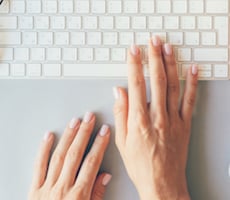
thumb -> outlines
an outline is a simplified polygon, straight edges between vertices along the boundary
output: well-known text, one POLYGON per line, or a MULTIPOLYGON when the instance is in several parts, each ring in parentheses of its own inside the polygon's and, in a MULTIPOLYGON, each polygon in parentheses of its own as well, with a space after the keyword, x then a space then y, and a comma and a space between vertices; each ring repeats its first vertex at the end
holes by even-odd
POLYGON ((103 200, 104 195, 106 187, 110 181, 112 177, 111 175, 106 173, 101 173, 103 174, 100 174, 97 178, 93 188, 91 200, 103 200))

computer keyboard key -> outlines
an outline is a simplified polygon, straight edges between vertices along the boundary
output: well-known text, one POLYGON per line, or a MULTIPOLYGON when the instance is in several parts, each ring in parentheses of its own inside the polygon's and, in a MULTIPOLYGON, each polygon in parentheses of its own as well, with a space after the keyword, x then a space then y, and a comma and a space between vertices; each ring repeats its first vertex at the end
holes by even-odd
POLYGON ((114 14, 118 14, 122 12, 122 10, 121 1, 107 1, 107 7, 108 13, 114 14))
POLYGON ((88 32, 87 35, 87 44, 90 45, 101 45, 102 41, 101 32, 88 32))
POLYGON ((61 60, 61 49, 59 48, 47 48, 46 51, 47 60, 53 61, 57 61, 61 60))
POLYGON ((164 28, 167 30, 171 30, 169 29, 174 30, 175 30, 179 28, 179 18, 176 16, 166 16, 164 19, 164 28))
POLYGON ((10 17, 0 17, 0 30, 3 29, 16 29, 17 27, 17 17, 12 16, 10 17))
POLYGON ((135 44, 140 45, 148 45, 149 37, 150 39, 150 33, 148 32, 138 32, 136 33, 135 34, 135 44))
POLYGON ((228 69, 228 65, 224 64, 218 64, 214 65, 214 77, 221 78, 228 78, 228 73, 229 73, 228 69))
POLYGON ((224 14, 228 13, 229 8, 228 5, 229 7, 228 1, 224 0, 206 0, 206 11, 207 13, 218 14, 224 14))
POLYGON ((13 48, 0 48, 0 61, 12 61, 13 59, 13 48))
POLYGON ((189 3, 185 0, 174 0, 173 2, 172 0, 173 8, 173 13, 178 14, 187 13, 187 3, 189 3))
POLYGON ((84 16, 83 19, 83 28, 86 29, 97 29, 98 21, 96 16, 84 16))
POLYGON ((138 12, 138 1, 136 0, 131 0, 133 1, 127 0, 123 2, 123 7, 124 5, 123 10, 123 12, 127 14, 133 14, 138 12))
POLYGON ((61 64, 44 64, 43 67, 43 72, 44 76, 49 77, 57 77, 61 76, 61 64))
POLYGON ((57 6, 57 1, 53 0, 49 0, 47 1, 43 1, 43 9, 44 13, 50 14, 55 13, 57 13, 57 9, 58 11, 57 6))
POLYGON ((89 12, 89 1, 87 0, 84 0, 80 1, 75 1, 75 10, 76 14, 90 13, 89 12))
POLYGON ((228 60, 228 49, 226 48, 195 48, 193 53, 194 55, 194 61, 201 62, 199 61, 214 62, 227 62, 228 60))
POLYGON ((134 43, 134 33, 132 32, 120 32, 119 35, 119 43, 122 45, 129 45, 133 43, 134 43))
POLYGON ((185 32, 184 34, 185 40, 185 44, 188 45, 199 45, 200 41, 200 33, 198 32, 185 32))
POLYGON ((21 33, 19 32, 7 32, 3 31, 5 32, 0 32, 1 37, 0 38, 0 45, 20 45, 21 43, 21 33))
POLYGON ((132 28, 135 29, 140 29, 138 30, 142 29, 146 29, 146 17, 142 16, 134 16, 132 19, 132 28))
POLYGON ((61 0, 59 3, 59 12, 62 13, 66 14, 73 13, 73 1, 69 0, 61 0))
POLYGON ((160 31, 163 27, 163 20, 162 16, 149 16, 148 19, 148 28, 150 29, 154 29, 152 30, 160 29, 160 31))
POLYGON ((54 41, 55 45, 60 45, 65 46, 69 45, 69 32, 58 32, 54 33, 54 41))
POLYGON ((31 77, 39 77, 43 74, 40 73, 42 72, 41 69, 41 64, 27 64, 26 71, 28 76, 31 77))
POLYGON ((64 29, 65 27, 65 17, 63 16, 54 16, 56 17, 51 17, 50 21, 51 19, 51 28, 54 29, 64 29))
POLYGON ((81 48, 79 49, 78 50, 78 59, 81 61, 92 61, 94 57, 93 54, 93 49, 91 48, 81 48))
POLYGON ((92 1, 91 6, 91 12, 93 13, 100 14, 105 13, 105 1, 103 0, 99 0, 101 1, 92 1))
POLYGON ((203 0, 199 1, 201 0, 190 0, 189 3, 189 12, 193 14, 200 14, 204 12, 204 2, 203 0))
POLYGON ((72 16, 68 16, 66 22, 67 20, 67 27, 70 29, 75 29, 76 30, 81 29, 81 18, 79 15, 78 17, 72 16))
POLYGON ((77 49, 75 48, 63 48, 62 51, 63 60, 66 61, 76 61, 77 59, 77 49))
POLYGON ((202 32, 201 35, 202 39, 201 37, 202 41, 202 45, 215 46, 216 44, 217 39, 216 37, 216 33, 214 32, 202 32))
POLYGON ((198 26, 197 24, 198 28, 199 29, 203 29, 201 30, 206 29, 208 29, 206 30, 211 29, 212 29, 212 17, 208 16, 199 16, 197 20, 198 26))
POLYGON ((177 53, 177 55, 178 61, 182 62, 186 61, 190 61, 192 56, 191 51, 191 49, 189 48, 178 48, 177 53))
POLYGON ((40 45, 52 45, 53 43, 53 33, 51 32, 39 32, 38 34, 39 40, 38 40, 40 45))
POLYGON ((124 62, 126 59, 126 48, 112 48, 111 51, 111 58, 113 61, 117 61, 124 62))
POLYGON ((6 63, 2 64, 0 62, 0 77, 8 77, 9 75, 9 64, 4 64, 6 63))
POLYGON ((10 1, 3 1, 1 5, 0 6, 0 13, 9 13, 10 9, 10 4, 9 6, 10 1))
POLYGON ((96 48, 95 51, 95 60, 98 61, 109 61, 110 57, 110 52, 109 48, 96 48))
POLYGON ((32 14, 36 14, 41 13, 41 2, 39 1, 27 1, 26 6, 27 4, 26 11, 27 13, 32 14))
POLYGON ((32 61, 45 61, 45 48, 31 48, 30 51, 30 56, 32 61))
POLYGON ((169 43, 171 43, 173 45, 182 45, 183 43, 183 33, 181 32, 169 32, 168 35, 168 39, 169 43))
POLYGON ((192 30, 196 28, 196 20, 195 16, 181 16, 180 21, 180 23, 181 29, 185 29, 192 30))
POLYGON ((170 13, 171 9, 171 1, 165 0, 158 0, 156 3, 157 14, 158 13, 163 14, 170 13))
POLYGON ((34 20, 35 28, 38 29, 49 29, 50 23, 49 17, 47 16, 36 16, 35 18, 34 16, 34 20))
POLYGON ((71 37, 70 35, 70 40, 72 45, 84 45, 85 43, 86 38, 85 37, 85 32, 72 32, 70 33, 71 37))
POLYGON ((18 19, 19 29, 31 29, 33 28, 33 24, 34 20, 33 22, 33 17, 29 16, 20 16, 18 19))
POLYGON ((25 61, 29 60, 29 49, 27 48, 14 48, 14 60, 19 61, 25 61))
POLYGON ((130 18, 127 16, 118 16, 115 18, 116 28, 117 29, 124 29, 126 30, 130 28, 130 18))
POLYGON ((15 0, 11 1, 11 11, 12 13, 16 13, 20 14, 21 13, 25 13, 25 1, 22 1, 15 0))
POLYGON ((37 33, 35 32, 23 32, 22 39, 22 43, 25 45, 36 45, 37 43, 37 33))
POLYGON ((26 73, 25 68, 25 64, 11 64, 10 69, 11 75, 15 77, 20 77, 25 76, 25 71, 26 73))
POLYGON ((117 32, 104 32, 103 35, 102 39, 103 37, 103 45, 117 45, 118 43, 118 39, 117 32))
POLYGON ((140 2, 140 12, 146 14, 154 14, 155 12, 155 8, 154 1, 147 0, 143 0, 141 1, 140 2))
POLYGON ((100 16, 99 19, 99 28, 102 29, 113 29, 114 27, 114 21, 113 17, 109 16, 100 16))

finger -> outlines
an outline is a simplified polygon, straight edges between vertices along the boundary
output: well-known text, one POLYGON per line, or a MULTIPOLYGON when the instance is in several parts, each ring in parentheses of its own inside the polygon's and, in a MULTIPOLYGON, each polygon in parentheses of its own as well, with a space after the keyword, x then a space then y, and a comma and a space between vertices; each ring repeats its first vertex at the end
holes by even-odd
POLYGON ((108 126, 107 125, 103 125, 96 138, 90 151, 83 162, 82 166, 80 170, 74 187, 79 188, 84 188, 86 194, 91 194, 94 183, 95 183, 96 177, 103 159, 105 151, 108 145, 110 136, 110 131, 108 126))
POLYGON ((52 185, 56 182, 60 174, 62 167, 63 167, 64 159, 69 148, 71 144, 77 133, 77 131, 80 125, 80 120, 78 119, 73 118, 69 124, 66 128, 63 135, 60 140, 60 141, 55 150, 52 156, 50 163, 47 177, 47 181, 52 185))
POLYGON ((132 45, 128 53, 127 64, 128 62, 128 82, 129 102, 129 115, 135 115, 137 111, 141 110, 146 113, 147 109, 146 102, 146 88, 144 76, 143 74, 142 61, 140 49, 135 45, 132 45))
POLYGON ((48 132, 49 133, 46 133, 44 137, 41 145, 40 148, 35 164, 34 177, 33 175, 32 187, 33 189, 37 189, 41 187, 44 184, 47 172, 49 159, 52 147, 54 142, 54 136, 52 133, 48 132))
POLYGON ((115 134, 116 139, 116 143, 118 147, 120 147, 124 145, 126 137, 127 129, 128 108, 128 96, 126 91, 125 90, 125 89, 117 87, 114 87, 113 89, 114 93, 115 101, 116 99, 114 106, 114 114, 115 122, 116 136, 115 134))
POLYGON ((87 146, 93 130, 95 123, 95 116, 93 113, 87 112, 85 115, 78 132, 70 147, 69 148, 68 152, 67 152, 63 167, 58 182, 62 185, 64 185, 68 187, 72 186, 75 180, 75 176, 78 170, 81 163, 87 146))
POLYGON ((102 173, 104 174, 100 174, 97 178, 95 183, 93 189, 91 200, 103 200, 104 195, 105 193, 106 187, 109 183, 112 177, 110 174, 102 173))
POLYGON ((159 37, 155 36, 149 42, 149 71, 150 75, 151 95, 151 107, 152 111, 156 114, 165 115, 166 113, 166 87, 167 83, 165 70, 163 61, 162 52, 162 44, 159 37))
POLYGON ((190 67, 187 73, 186 84, 184 93, 182 101, 181 110, 181 116, 184 121, 190 121, 192 117, 192 114, 195 103, 196 97, 197 84, 198 74, 198 68, 196 65, 192 65, 194 66, 190 67))
POLYGON ((179 87, 179 80, 177 70, 177 66, 176 62, 175 57, 172 46, 169 44, 165 44, 163 49, 164 55, 165 70, 167 79, 167 109, 170 115, 178 114, 178 110, 179 92, 180 94, 179 87))

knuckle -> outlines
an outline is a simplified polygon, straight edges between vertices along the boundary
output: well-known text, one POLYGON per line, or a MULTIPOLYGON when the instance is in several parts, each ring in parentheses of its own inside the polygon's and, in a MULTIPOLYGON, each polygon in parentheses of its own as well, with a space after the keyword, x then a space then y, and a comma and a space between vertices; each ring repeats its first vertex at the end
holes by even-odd
POLYGON ((162 74, 155 75, 155 79, 161 84, 163 84, 167 82, 166 75, 162 73, 162 74))
POLYGON ((74 189, 74 196, 78 197, 76 198, 79 199, 85 199, 87 195, 86 188, 85 190, 86 186, 86 183, 80 183, 82 184, 77 184, 74 189))
POLYGON ((52 163, 56 164, 54 165, 59 165, 64 162, 65 158, 65 156, 61 153, 57 153, 59 152, 55 153, 54 153, 52 157, 52 163))
POLYGON ((117 116, 121 114, 123 112, 124 108, 123 106, 116 104, 115 103, 113 110, 115 116, 117 116))
POLYGON ((141 75, 137 75, 132 78, 133 85, 137 87, 139 86, 143 86, 141 85, 145 84, 145 78, 144 80, 143 74, 141 75))
POLYGON ((195 97, 189 97, 189 99, 188 97, 186 101, 189 106, 194 106, 196 100, 195 97))
POLYGON ((173 83, 169 83, 168 86, 168 90, 173 93, 177 93, 179 90, 179 88, 177 84, 173 83))
POLYGON ((94 168, 97 164, 99 164, 98 156, 93 154, 92 155, 88 154, 85 161, 87 167, 92 168, 90 167, 94 168))
POLYGON ((167 131, 168 127, 168 125, 165 120, 161 119, 160 119, 156 121, 154 125, 154 129, 158 132, 163 132, 167 131))
POLYGON ((94 194, 93 194, 95 198, 102 199, 104 195, 104 189, 102 188, 97 188, 94 190, 94 194))
POLYGON ((73 163, 77 160, 75 159, 81 158, 83 154, 83 149, 82 151, 79 147, 78 149, 72 150, 70 150, 67 154, 67 158, 65 159, 67 159, 69 163, 73 163))

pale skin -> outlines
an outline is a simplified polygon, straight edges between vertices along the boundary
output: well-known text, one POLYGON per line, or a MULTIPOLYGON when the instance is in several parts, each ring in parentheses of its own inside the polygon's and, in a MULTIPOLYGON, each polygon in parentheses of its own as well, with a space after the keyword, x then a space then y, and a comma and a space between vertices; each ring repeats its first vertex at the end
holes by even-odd
MULTIPOLYGON (((123 160, 128 173, 138 192, 141 200, 190 200, 185 173, 187 160, 188 147, 190 136, 191 121, 196 93, 198 71, 195 65, 188 69, 185 89, 181 102, 179 100, 179 82, 177 74, 175 58, 172 48, 169 44, 163 45, 158 37, 154 37, 149 42, 149 60, 150 82, 151 102, 147 104, 146 92, 146 88, 141 61, 141 52, 137 46, 132 45, 128 53, 127 64, 128 62, 128 94, 124 88, 116 87, 114 89, 115 100, 114 111, 116 134, 116 144, 123 160)), ((78 119, 73 119, 66 128, 62 137, 53 154, 51 154, 51 148, 54 142, 54 135, 50 133, 45 136, 40 148, 36 162, 34 175, 29 197, 30 200, 75 200, 102 200, 105 192, 106 187, 111 179, 111 175, 107 173, 98 174, 99 169, 107 146, 109 142, 110 132, 108 126, 104 126, 97 136, 90 151, 84 159, 83 156, 94 126, 95 120, 95 115, 89 112, 81 123, 78 119)))

